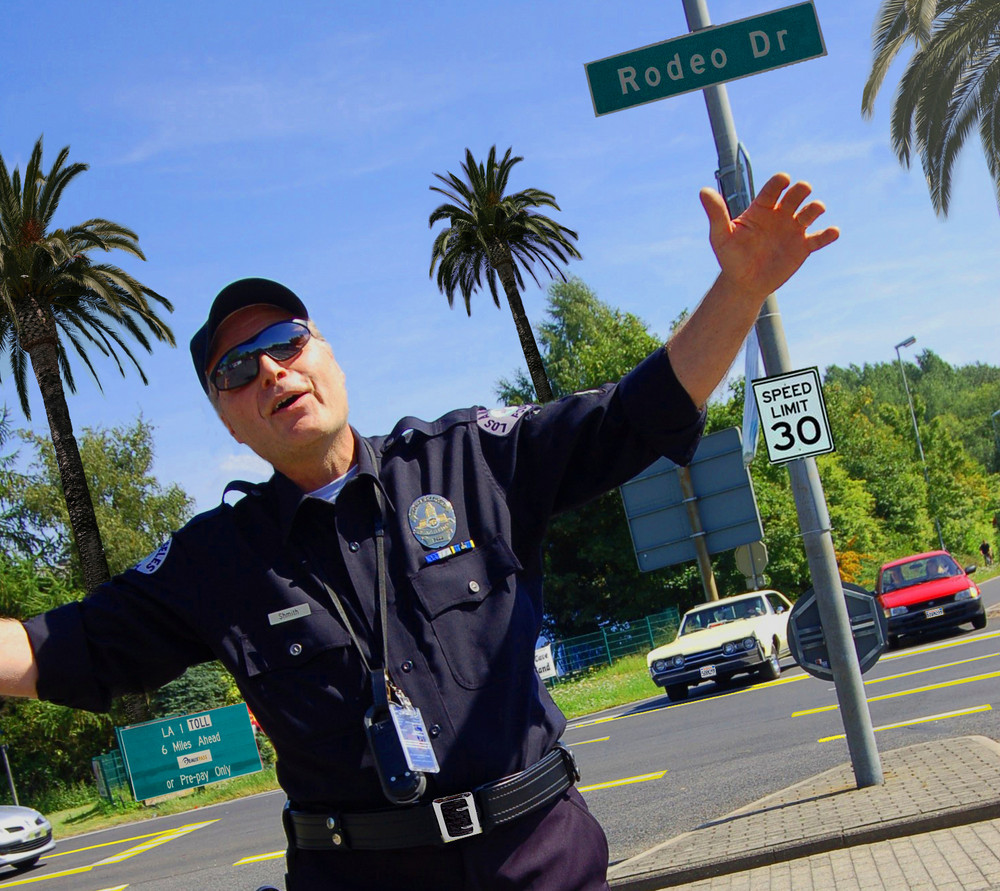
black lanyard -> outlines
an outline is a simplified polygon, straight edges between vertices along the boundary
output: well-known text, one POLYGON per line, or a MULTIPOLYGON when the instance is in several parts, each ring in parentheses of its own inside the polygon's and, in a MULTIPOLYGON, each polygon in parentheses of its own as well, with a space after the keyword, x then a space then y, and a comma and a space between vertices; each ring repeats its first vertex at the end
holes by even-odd
POLYGON ((375 545, 376 549, 378 606, 382 643, 382 665, 373 667, 369 662, 341 601, 335 591, 323 580, 323 584, 336 610, 370 675, 375 709, 376 713, 387 712, 390 690, 396 698, 407 704, 406 696, 392 681, 387 672, 388 659, 387 600, 386 564, 384 538, 384 524, 385 502, 378 476, 378 462, 373 448, 367 440, 361 439, 375 469, 375 496, 378 509, 374 524, 375 545))

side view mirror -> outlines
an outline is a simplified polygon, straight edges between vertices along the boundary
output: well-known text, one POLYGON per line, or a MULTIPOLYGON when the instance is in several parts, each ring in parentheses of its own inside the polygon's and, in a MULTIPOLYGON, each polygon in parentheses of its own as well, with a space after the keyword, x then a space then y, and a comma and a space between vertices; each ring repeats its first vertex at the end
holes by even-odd
POLYGON ((964 566, 964 570, 966 574, 971 574, 975 572, 978 568, 976 564, 972 564, 965 567, 964 566))

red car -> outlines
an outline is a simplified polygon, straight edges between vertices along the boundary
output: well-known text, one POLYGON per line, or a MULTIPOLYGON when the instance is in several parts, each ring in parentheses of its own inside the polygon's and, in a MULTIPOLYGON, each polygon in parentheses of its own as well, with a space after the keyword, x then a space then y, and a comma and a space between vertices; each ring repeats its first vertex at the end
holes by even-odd
POLYGON ((933 551, 897 559, 881 566, 875 595, 888 621, 888 644, 893 647, 903 635, 918 634, 969 623, 978 631, 986 627, 987 619, 979 588, 968 576, 977 568, 973 565, 962 568, 947 551, 933 551))

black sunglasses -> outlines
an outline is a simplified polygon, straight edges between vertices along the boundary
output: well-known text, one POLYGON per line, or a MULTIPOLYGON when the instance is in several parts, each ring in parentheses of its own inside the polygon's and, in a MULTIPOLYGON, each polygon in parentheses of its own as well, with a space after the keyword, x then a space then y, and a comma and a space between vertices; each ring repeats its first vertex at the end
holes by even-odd
POLYGON ((268 326, 250 340, 236 346, 223 355, 210 373, 209 378, 219 391, 233 390, 251 383, 257 376, 260 370, 260 356, 265 353, 276 361, 284 361, 295 357, 302 351, 312 337, 306 321, 296 319, 282 321, 268 326))

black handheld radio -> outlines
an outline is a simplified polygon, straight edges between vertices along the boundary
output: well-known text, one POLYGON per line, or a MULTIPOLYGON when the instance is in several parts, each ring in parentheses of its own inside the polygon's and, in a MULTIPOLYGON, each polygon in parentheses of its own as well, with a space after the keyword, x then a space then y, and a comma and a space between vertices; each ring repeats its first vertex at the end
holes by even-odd
POLYGON ((391 802, 402 805, 416 802, 426 789, 426 778, 423 772, 414 770, 409 767, 398 732, 389 709, 385 669, 372 672, 374 703, 364 716, 364 726, 378 777, 384 793, 391 802))

